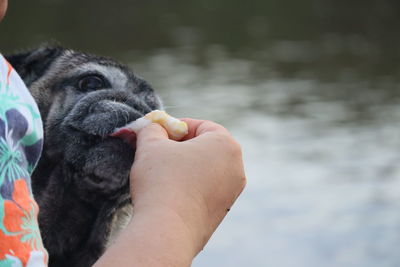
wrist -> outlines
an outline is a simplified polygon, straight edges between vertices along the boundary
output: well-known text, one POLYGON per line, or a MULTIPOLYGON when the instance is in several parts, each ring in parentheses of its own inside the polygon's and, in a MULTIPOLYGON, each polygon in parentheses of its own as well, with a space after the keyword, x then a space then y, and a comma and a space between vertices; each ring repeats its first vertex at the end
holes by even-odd
POLYGON ((141 247, 145 246, 154 253, 154 258, 151 260, 154 262, 154 266, 190 266, 193 259, 197 255, 196 243, 195 245, 193 234, 187 226, 176 213, 170 210, 161 208, 151 209, 145 211, 134 209, 134 215, 128 227, 129 231, 136 234, 141 241, 141 247))
POLYGON ((166 208, 151 208, 147 210, 134 209, 134 215, 131 221, 128 225, 120 234, 115 241, 109 248, 96 265, 96 267, 113 265, 118 266, 132 266, 132 262, 136 267, 176 267, 185 267, 190 266, 193 259, 196 255, 198 251, 192 232, 176 213, 166 208))
POLYGON ((141 192, 140 197, 134 198, 133 214, 137 215, 139 214, 143 217, 151 217, 166 216, 170 222, 181 226, 180 230, 185 233, 196 254, 201 251, 211 235, 210 229, 212 228, 210 224, 208 210, 203 198, 186 193, 182 193, 182 190, 176 190, 173 188, 165 188, 161 189, 162 194, 156 189, 155 191, 141 192))

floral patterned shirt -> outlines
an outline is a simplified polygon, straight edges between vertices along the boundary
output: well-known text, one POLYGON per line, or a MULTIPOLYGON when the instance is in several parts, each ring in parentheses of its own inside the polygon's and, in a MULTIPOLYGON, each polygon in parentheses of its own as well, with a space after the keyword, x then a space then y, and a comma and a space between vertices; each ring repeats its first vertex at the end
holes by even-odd
POLYGON ((30 176, 39 158, 42 149, 43 139, 43 131, 41 118, 36 104, 22 80, 13 68, 0 53, 0 267, 18 267, 22 266, 37 267, 47 266, 48 255, 43 245, 38 226, 37 218, 39 209, 34 199, 32 193, 30 176))

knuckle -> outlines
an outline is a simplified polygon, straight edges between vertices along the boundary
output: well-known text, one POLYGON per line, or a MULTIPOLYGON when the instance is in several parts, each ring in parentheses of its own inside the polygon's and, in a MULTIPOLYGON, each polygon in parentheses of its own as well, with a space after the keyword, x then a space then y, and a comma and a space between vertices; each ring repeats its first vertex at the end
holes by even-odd
POLYGON ((233 137, 229 136, 227 139, 227 146, 228 144, 230 154, 234 157, 241 158, 242 154, 242 150, 241 146, 233 137))
POLYGON ((241 190, 242 190, 246 187, 247 183, 247 179, 245 175, 242 175, 241 178, 241 190))
POLYGON ((206 132, 205 131, 209 132, 213 132, 215 134, 225 134, 227 131, 223 126, 214 122, 208 120, 204 120, 206 121, 203 121, 201 127, 199 127, 200 131, 206 132))
POLYGON ((242 149, 240 144, 228 133, 220 133, 214 137, 216 140, 222 148, 231 156, 235 158, 241 158, 242 153, 242 149))
POLYGON ((241 146, 237 141, 233 139, 233 153, 238 156, 242 156, 242 148, 241 146))

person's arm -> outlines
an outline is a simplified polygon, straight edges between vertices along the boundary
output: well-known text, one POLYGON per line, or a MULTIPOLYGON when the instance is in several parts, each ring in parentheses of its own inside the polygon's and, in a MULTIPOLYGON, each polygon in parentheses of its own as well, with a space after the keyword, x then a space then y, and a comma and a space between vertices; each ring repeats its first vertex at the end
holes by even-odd
POLYGON ((158 125, 153 124, 145 128, 138 133, 137 148, 135 160, 131 173, 131 190, 134 206, 134 215, 131 222, 95 265, 96 267, 107 266, 135 266, 139 267, 164 266, 189 266, 196 255, 203 248, 234 202, 243 189, 246 183, 243 167, 240 147, 234 140, 226 129, 219 125, 208 121, 185 119, 189 126, 189 133, 181 143, 169 140, 167 134, 163 128, 158 125))

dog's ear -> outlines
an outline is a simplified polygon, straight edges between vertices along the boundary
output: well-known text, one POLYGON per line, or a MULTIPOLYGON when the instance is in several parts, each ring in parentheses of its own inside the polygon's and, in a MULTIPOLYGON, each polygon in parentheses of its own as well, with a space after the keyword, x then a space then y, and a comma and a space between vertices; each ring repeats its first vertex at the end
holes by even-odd
POLYGON ((27 85, 28 86, 33 82, 42 76, 47 70, 50 66, 53 61, 65 50, 60 47, 42 47, 31 51, 19 53, 11 55, 6 55, 5 57, 22 78, 27 85))

